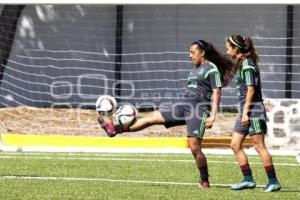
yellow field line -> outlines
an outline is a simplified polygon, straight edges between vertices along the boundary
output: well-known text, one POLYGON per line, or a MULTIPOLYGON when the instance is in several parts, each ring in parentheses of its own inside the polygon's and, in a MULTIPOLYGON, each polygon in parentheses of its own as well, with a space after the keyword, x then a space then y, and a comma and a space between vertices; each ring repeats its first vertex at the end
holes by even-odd
POLYGON ((69 147, 117 147, 122 148, 126 147, 135 148, 159 148, 163 147, 178 148, 187 148, 187 138, 131 138, 117 137, 113 138, 103 137, 94 137, 72 136, 60 136, 38 135, 32 135, 10 134, 2 134, 3 144, 7 146, 46 146, 69 147))
MULTIPOLYGON (((31 135, 23 134, 7 133, 3 133, 2 136, 3 144, 6 146, 40 146, 45 147, 49 146, 60 147, 83 147, 122 148, 188 148, 187 137, 175 137, 169 138, 163 137, 151 138, 143 137, 139 138, 125 137, 117 137, 113 138, 105 137, 98 137, 76 136, 49 135, 31 135)), ((229 147, 231 137, 204 137, 202 144, 203 147, 229 147)), ((247 137, 243 146, 251 146, 251 141, 247 137)))

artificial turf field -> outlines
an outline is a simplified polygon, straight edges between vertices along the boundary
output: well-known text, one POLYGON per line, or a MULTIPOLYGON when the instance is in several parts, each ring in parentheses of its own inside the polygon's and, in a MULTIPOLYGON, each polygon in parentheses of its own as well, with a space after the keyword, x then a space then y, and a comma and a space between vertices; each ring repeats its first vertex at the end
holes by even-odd
POLYGON ((249 160, 258 187, 254 190, 234 191, 229 190, 230 184, 241 181, 241 173, 232 155, 207 155, 209 166, 211 188, 207 190, 201 190, 197 188, 198 174, 193 158, 190 154, 146 154, 88 153, 50 153, 0 152, 0 199, 66 199, 171 199, 273 199, 300 199, 300 166, 292 156, 274 156, 273 160, 283 189, 279 192, 271 193, 261 192, 267 180, 264 170, 258 156, 250 156, 249 160))

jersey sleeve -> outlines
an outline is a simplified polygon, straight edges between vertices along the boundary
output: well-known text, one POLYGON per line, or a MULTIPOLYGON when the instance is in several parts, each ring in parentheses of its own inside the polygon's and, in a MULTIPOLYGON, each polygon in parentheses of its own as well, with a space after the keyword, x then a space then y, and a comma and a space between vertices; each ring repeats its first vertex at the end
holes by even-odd
POLYGON ((256 74, 253 68, 248 68, 244 70, 243 70, 242 74, 243 73, 244 80, 247 86, 255 86, 256 84, 255 78, 256 74))
POLYGON ((212 72, 214 73, 210 73, 208 76, 209 81, 212 89, 219 88, 223 87, 222 86, 221 80, 221 76, 219 72, 212 72))

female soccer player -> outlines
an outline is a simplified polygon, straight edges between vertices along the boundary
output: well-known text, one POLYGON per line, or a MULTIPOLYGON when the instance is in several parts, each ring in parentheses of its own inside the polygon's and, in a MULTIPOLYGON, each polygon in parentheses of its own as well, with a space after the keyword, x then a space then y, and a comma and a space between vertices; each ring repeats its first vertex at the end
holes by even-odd
POLYGON ((221 87, 229 82, 233 75, 233 66, 232 62, 220 54, 213 46, 213 45, 203 40, 201 40, 191 43, 190 48, 189 56, 194 66, 189 75, 187 85, 184 93, 184 97, 180 102, 169 107, 163 107, 158 110, 150 113, 144 117, 139 119, 128 128, 123 127, 119 125, 115 126, 108 122, 100 115, 98 120, 102 128, 104 128, 107 133, 111 137, 123 132, 139 131, 149 126, 157 124, 165 125, 168 128, 173 126, 187 124, 187 133, 189 147, 195 159, 200 175, 199 188, 209 188, 209 177, 206 158, 201 149, 201 142, 206 128, 211 128, 214 123, 220 100, 221 92, 221 87))
POLYGON ((231 147, 239 164, 244 177, 244 179, 239 183, 232 186, 232 190, 252 189, 257 186, 252 176, 252 172, 248 162, 248 159, 241 145, 248 134, 252 139, 254 147, 259 154, 263 164, 269 180, 264 190, 266 192, 279 191, 281 187, 277 179, 271 156, 268 151, 265 144, 265 135, 267 131, 266 120, 266 112, 263 103, 261 89, 260 72, 257 65, 258 61, 258 56, 252 42, 251 38, 248 37, 244 38, 239 35, 231 35, 226 42, 226 46, 227 54, 237 61, 235 72, 236 84, 239 102, 239 114, 234 129, 231 142, 231 147))

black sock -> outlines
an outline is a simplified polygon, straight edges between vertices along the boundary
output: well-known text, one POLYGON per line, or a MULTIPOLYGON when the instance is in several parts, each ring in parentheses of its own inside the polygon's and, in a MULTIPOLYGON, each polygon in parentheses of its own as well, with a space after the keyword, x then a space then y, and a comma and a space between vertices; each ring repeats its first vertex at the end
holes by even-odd
POLYGON ((117 133, 122 133, 123 132, 123 128, 121 124, 118 124, 114 126, 117 133))
POLYGON ((114 126, 117 133, 119 133, 128 132, 129 130, 129 126, 128 128, 124 128, 121 124, 118 124, 114 126))
POLYGON ((274 179, 276 179, 276 173, 273 165, 269 165, 271 166, 266 166, 264 167, 269 180, 274 179))
POLYGON ((240 167, 241 169, 244 176, 244 177, 247 181, 252 180, 252 171, 249 164, 248 163, 244 165, 241 165, 240 167))
POLYGON ((208 171, 208 167, 207 166, 203 166, 199 168, 201 181, 208 181, 209 176, 208 171))

